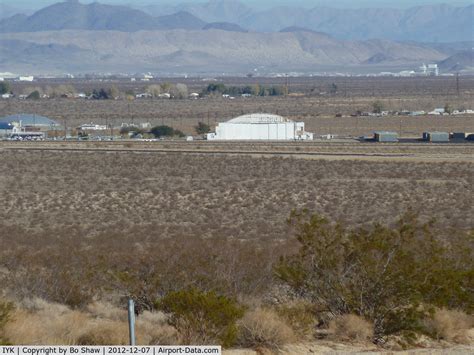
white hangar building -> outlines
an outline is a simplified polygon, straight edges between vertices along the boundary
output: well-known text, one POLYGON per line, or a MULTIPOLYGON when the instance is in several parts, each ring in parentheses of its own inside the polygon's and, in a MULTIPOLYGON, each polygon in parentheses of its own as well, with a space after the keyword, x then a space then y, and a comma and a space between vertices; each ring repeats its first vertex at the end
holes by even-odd
POLYGON ((296 122, 280 116, 271 114, 262 114, 249 114, 240 116, 223 123, 219 123, 215 133, 207 133, 207 140, 313 140, 313 134, 305 131, 304 126, 304 122, 296 122))

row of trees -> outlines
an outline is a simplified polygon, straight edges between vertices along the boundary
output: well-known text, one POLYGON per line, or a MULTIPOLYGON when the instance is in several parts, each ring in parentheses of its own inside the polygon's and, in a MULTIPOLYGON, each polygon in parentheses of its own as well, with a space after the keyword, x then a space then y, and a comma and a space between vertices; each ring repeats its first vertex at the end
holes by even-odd
MULTIPOLYGON (((56 86, 46 86, 45 88, 38 86, 32 86, 26 87, 21 90, 21 94, 26 95, 27 97, 31 96, 31 98, 39 98, 44 95, 46 95, 49 97, 60 97, 76 93, 76 89, 71 85, 60 85, 56 86)), ((0 95, 8 93, 13 93, 10 83, 6 81, 2 81, 4 82, 0 82, 0 95)))
MULTIPOLYGON (((288 90, 286 86, 262 86, 258 84, 243 86, 227 86, 222 83, 212 83, 202 90, 201 95, 220 94, 237 95, 247 94, 255 96, 279 96, 288 94, 288 90)), ((158 98, 161 94, 166 93, 170 94, 172 98, 182 99, 188 97, 189 93, 187 85, 181 83, 175 84, 166 82, 161 84, 153 84, 146 87, 144 92, 148 93, 154 98, 158 98)), ((22 94, 29 95, 36 90, 41 96, 46 95, 53 98, 58 97, 63 97, 74 94, 78 91, 71 85, 57 85, 59 86, 33 87, 27 87, 22 90, 22 94)), ((133 90, 128 90, 122 93, 116 85, 113 85, 107 89, 101 88, 95 89, 91 92, 86 92, 87 96, 92 96, 99 99, 111 99, 121 97, 133 97, 140 93, 133 90)), ((12 90, 9 82, 0 82, 0 95, 11 92, 12 90)), ((337 85, 332 84, 329 91, 334 95, 337 91, 337 85)))
POLYGON ((175 85, 170 83, 164 83, 159 85, 157 84, 149 85, 146 89, 146 93, 150 94, 152 97, 156 98, 160 96, 161 94, 165 93, 170 94, 172 98, 183 99, 188 97, 189 93, 187 85, 179 83, 175 85))
MULTIPOLYGON (((22 89, 20 94, 28 96, 32 95, 32 98, 39 98, 45 96, 52 98, 68 97, 77 94, 77 89, 71 85, 59 85, 57 86, 48 86, 44 87, 36 86, 29 86, 22 89)), ((176 84, 164 83, 160 85, 155 84, 149 85, 144 91, 155 98, 164 93, 170 94, 172 98, 182 99, 188 97, 188 87, 184 84, 176 84)), ((143 93, 130 90, 123 92, 115 85, 112 85, 107 88, 98 88, 85 92, 85 95, 93 99, 98 99, 102 100, 107 99, 116 99, 121 97, 131 99, 135 98, 135 94, 143 93)), ((13 93, 10 83, 5 81, 0 83, 0 95, 8 93, 13 93)))
MULTIPOLYGON (((133 126, 123 127, 120 132, 122 134, 129 134, 133 137, 135 137, 149 133, 150 134, 157 138, 170 137, 185 137, 185 135, 182 131, 166 125, 160 125, 152 128, 149 132, 143 129, 133 126)), ((210 126, 200 121, 195 127, 196 134, 203 135, 210 132, 211 130, 210 126)))
MULTIPOLYGON (((183 99, 187 98, 189 94, 187 85, 179 83, 177 84, 164 83, 160 85, 156 84, 150 85, 145 89, 144 93, 148 94, 153 98, 158 98, 162 94, 169 94, 170 98, 177 99, 183 99)), ((92 93, 86 93, 86 95, 94 99, 111 99, 126 98, 130 100, 134 99, 137 94, 141 94, 144 92, 137 92, 134 90, 128 90, 124 92, 121 92, 116 85, 112 85, 110 88, 106 89, 103 88, 99 89, 94 89, 92 93)))
POLYGON ((202 95, 217 94, 238 95, 247 94, 255 96, 278 96, 287 95, 288 91, 286 86, 261 86, 257 84, 250 86, 245 86, 241 87, 235 86, 227 86, 222 83, 216 83, 218 84, 210 83, 205 90, 204 88, 202 95))

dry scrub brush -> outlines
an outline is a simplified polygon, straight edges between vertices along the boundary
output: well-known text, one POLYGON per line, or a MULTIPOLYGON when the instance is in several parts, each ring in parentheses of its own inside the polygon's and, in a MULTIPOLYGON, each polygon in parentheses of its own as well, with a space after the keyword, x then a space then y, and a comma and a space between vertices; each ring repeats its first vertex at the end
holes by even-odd
POLYGON ((262 347, 276 350, 287 344, 294 342, 297 339, 293 330, 274 310, 262 308, 258 308, 247 312, 243 318, 239 322, 239 331, 238 342, 240 346, 255 348, 262 347))
POLYGON ((302 340, 310 340, 314 338, 318 322, 317 316, 321 313, 314 304, 304 299, 300 299, 292 299, 286 300, 275 305, 273 307, 281 319, 289 326, 293 329, 298 338, 302 340))
MULTIPOLYGON (((300 245, 291 238, 291 227, 284 222, 294 207, 318 211, 345 226, 367 228, 360 236, 380 259, 368 260, 380 270, 390 253, 377 253, 378 245, 370 243, 372 237, 392 235, 386 229, 368 229, 372 221, 383 221, 390 229, 407 206, 416 206, 422 221, 435 217, 442 228, 430 229, 436 240, 450 237, 440 248, 447 251, 447 262, 457 264, 452 274, 443 269, 432 277, 433 282, 452 280, 442 291, 448 293, 456 289, 459 267, 467 273, 473 248, 464 232, 472 227, 472 164, 296 160, 283 158, 254 158, 246 156, 224 156, 175 154, 27 152, 4 151, 4 167, 0 172, 0 246, 0 282, 6 295, 16 301, 38 297, 50 303, 67 305, 69 310, 56 322, 75 317, 92 329, 89 320, 97 310, 86 310, 94 300, 105 300, 123 306, 125 298, 132 297, 137 301, 137 310, 143 315, 155 308, 155 301, 171 293, 194 287, 202 291, 233 298, 262 298, 275 287, 274 268, 281 255, 297 254, 300 245)), ((297 307, 289 311, 277 309, 279 316, 299 334, 311 335, 314 320, 297 307)), ((438 304, 430 287, 417 293, 430 298, 429 302, 445 308, 466 308, 472 299, 461 293, 438 304)), ((345 313, 367 314, 369 320, 381 303, 346 307, 348 302, 328 294, 327 299, 345 309, 345 313)), ((378 294, 377 282, 384 282, 379 273, 374 273, 362 289, 355 281, 364 281, 357 274, 350 289, 359 295, 378 294)), ((21 330, 20 321, 38 314, 19 308, 17 322, 9 325, 21 330)), ((101 315, 109 328, 124 321, 117 316, 101 315)), ((415 243, 412 249, 423 255, 431 244, 415 243)), ((172 328, 151 338, 173 339, 172 328)), ((466 273, 465 288, 472 293, 472 274, 466 273)), ((337 255, 344 250, 340 245, 335 245, 333 255, 337 255)), ((440 254, 432 259, 433 264, 442 265, 440 254)), ((376 325, 376 332, 380 332, 380 320, 376 325)), ((402 264, 405 271, 411 263, 402 264)), ((105 339, 89 340, 102 343, 105 339)), ((344 238, 353 234, 341 233, 344 238)), ((31 329, 32 334, 41 330, 31 329)))
POLYGON ((215 290, 228 295, 262 295, 272 284, 272 267, 276 256, 281 254, 286 245, 279 243, 269 244, 265 246, 247 242, 213 238, 206 239, 179 237, 172 239, 160 239, 148 241, 145 231, 137 235, 131 246, 128 235, 104 234, 86 241, 65 236, 59 239, 49 234, 37 233, 30 233, 30 237, 43 243, 43 247, 33 242, 28 246, 21 242, 21 236, 28 234, 9 227, 10 236, 18 235, 17 245, 8 251, 2 251, 2 265, 8 271, 1 275, 2 283, 10 297, 19 300, 30 297, 40 297, 48 301, 63 303, 75 308, 83 308, 97 298, 111 299, 116 303, 132 296, 137 302, 137 311, 152 310, 156 299, 170 292, 193 286, 198 287, 203 290, 215 290))
POLYGON ((464 312, 458 310, 436 309, 432 317, 426 321, 426 326, 429 333, 438 339, 442 339, 450 342, 465 343, 470 343, 474 342, 474 335, 471 330, 474 328, 474 315, 468 315, 464 312), (471 333, 468 333, 470 329, 471 333))
POLYGON ((329 334, 336 339, 346 341, 354 341, 363 342, 372 341, 374 334, 374 327, 372 323, 359 316, 352 314, 346 314, 337 317, 329 323, 329 334))
POLYGON ((146 231, 150 239, 199 236, 230 237, 241 239, 265 239, 286 238, 287 230, 284 222, 293 208, 307 208, 321 212, 333 219, 359 225, 371 220, 392 221, 409 206, 416 206, 422 215, 434 217, 446 228, 473 228, 470 175, 472 164, 333 161, 307 161, 279 158, 256 158, 241 156, 192 156, 184 154, 170 154, 164 155, 124 153, 61 153, 5 152, 5 165, 0 175, 4 193, 0 195, 0 216, 4 224, 21 226, 29 231, 43 231, 59 236, 94 237, 100 234, 137 234, 146 231))

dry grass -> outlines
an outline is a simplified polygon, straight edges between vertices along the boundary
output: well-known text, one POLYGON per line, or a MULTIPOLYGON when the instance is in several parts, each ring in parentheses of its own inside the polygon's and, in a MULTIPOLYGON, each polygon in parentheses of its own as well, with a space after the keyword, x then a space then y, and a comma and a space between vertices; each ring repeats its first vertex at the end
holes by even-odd
POLYGON ((249 311, 239 323, 239 342, 242 346, 254 348, 261 347, 273 349, 281 348, 284 345, 295 342, 296 337, 293 331, 275 311, 268 309, 261 308, 249 311))
MULTIPOLYGON (((11 321, 7 323, 4 332, 5 338, 13 344, 44 345, 125 345, 129 343, 128 326, 125 311, 117 308, 110 304, 95 303, 89 306, 86 311, 72 310, 65 306, 36 299, 24 302, 13 314, 11 321)), ((170 345, 179 343, 177 331, 166 323, 166 318, 163 314, 146 312, 137 318, 137 343, 143 345, 165 344, 170 345)))
POLYGON ((290 326, 301 339, 309 340, 314 338, 316 327, 318 322, 316 318, 316 307, 308 301, 302 300, 290 300, 276 306, 274 306, 279 316, 283 319, 286 324, 290 326))
POLYGON ((160 345, 175 345, 182 344, 182 337, 175 328, 168 324, 166 315, 160 312, 154 312, 144 311, 137 319, 136 327, 137 339, 141 344, 160 345))
POLYGON ((468 315, 462 311, 442 309, 438 309, 433 316, 433 318, 428 321, 428 327, 431 331, 438 339, 442 339, 451 342, 466 344, 473 343, 474 339, 470 331, 474 326, 474 316, 468 315))
POLYGON ((86 329, 90 328, 91 319, 85 314, 81 312, 71 310, 62 305, 43 302, 38 302, 34 305, 38 308, 34 311, 30 311, 23 309, 19 309, 14 312, 12 319, 6 326, 4 331, 6 339, 15 344, 22 345, 71 345, 76 344, 78 339, 86 329))
POLYGON ((351 314, 346 315, 338 316, 329 323, 329 332, 334 338, 345 341, 354 341, 363 342, 370 341, 374 334, 374 328, 372 324, 363 318, 359 316, 351 314))

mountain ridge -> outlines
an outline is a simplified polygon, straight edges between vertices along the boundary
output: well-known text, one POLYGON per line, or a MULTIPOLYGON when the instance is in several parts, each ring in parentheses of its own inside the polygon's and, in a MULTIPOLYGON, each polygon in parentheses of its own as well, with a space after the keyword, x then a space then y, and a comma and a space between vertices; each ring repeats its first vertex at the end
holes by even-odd
POLYGON ((21 66, 16 58, 21 58, 24 65, 34 65, 38 68, 51 69, 47 59, 51 57, 47 52, 48 46, 55 48, 73 47, 77 56, 63 67, 71 67, 71 72, 77 69, 88 71, 98 68, 107 68, 108 72, 116 70, 125 70, 129 72, 158 69, 168 71, 210 72, 219 67, 221 71, 236 72, 247 72, 258 67, 268 71, 283 72, 293 70, 315 71, 322 66, 360 67, 366 65, 364 62, 378 53, 383 53, 387 59, 383 64, 389 66, 409 65, 415 68, 423 62, 440 61, 446 59, 447 55, 427 47, 384 40, 352 41, 342 41, 325 35, 308 32, 265 33, 231 32, 216 29, 202 30, 188 30, 178 29, 163 31, 139 31, 131 33, 116 31, 94 31, 72 30, 26 33, 8 33, 0 34, 0 41, 12 40, 19 41, 26 47, 22 52, 16 52, 15 56, 0 57, 0 71, 21 66), (26 44, 40 48, 46 51, 43 56, 35 56, 34 61, 28 57, 28 48, 26 44))
POLYGON ((433 26, 451 35, 450 29, 456 21, 458 27, 471 20, 472 14, 465 15, 469 9, 474 10, 474 5, 458 8, 448 5, 422 6, 405 10, 383 9, 346 9, 277 7, 261 12, 256 12, 234 0, 212 0, 206 4, 179 5, 166 7, 166 13, 156 17, 126 6, 104 5, 99 3, 83 4, 76 0, 71 0, 46 7, 29 16, 20 14, 0 21, 0 70, 9 71, 13 68, 34 68, 38 71, 59 68, 66 71, 89 70, 105 68, 109 71, 150 71, 157 66, 166 70, 198 72, 213 70, 247 72, 261 67, 268 72, 315 71, 322 67, 405 68, 416 68, 424 62, 442 63, 446 70, 461 68, 469 57, 460 56, 444 63, 451 56, 471 48, 473 41, 459 38, 456 43, 405 41, 387 38, 403 36, 410 32, 421 34, 433 31, 433 26), (260 31, 251 24, 272 25, 277 31, 260 31), (357 33, 362 39, 344 38, 347 31, 357 33), (437 20, 443 13, 447 18, 441 22, 437 20), (380 37, 372 38, 375 27, 380 37), (419 30, 419 17, 425 29, 419 30), (201 14, 207 21, 197 18, 196 13, 201 14), (249 22, 250 27, 243 27, 240 23, 249 22), (208 21, 219 17, 217 23, 208 21), (390 28, 388 35, 384 28, 390 28), (457 19, 450 18, 453 13, 457 19))
POLYGON ((51 5, 37 11, 33 14, 29 16, 21 15, 15 15, 0 21, 0 32, 31 32, 74 29, 77 30, 114 30, 128 32, 133 32, 143 30, 157 30, 176 29, 180 28, 187 29, 199 29, 207 24, 188 12, 182 11, 169 15, 158 17, 153 17, 141 11, 125 6, 100 4, 96 2, 89 4, 82 4, 77 1, 67 1, 51 5))

